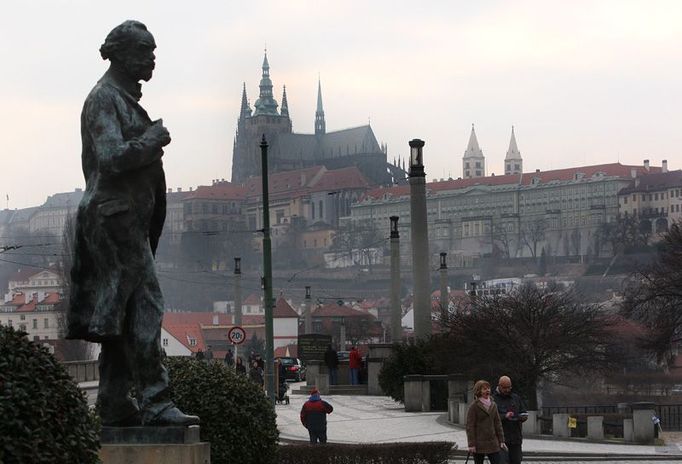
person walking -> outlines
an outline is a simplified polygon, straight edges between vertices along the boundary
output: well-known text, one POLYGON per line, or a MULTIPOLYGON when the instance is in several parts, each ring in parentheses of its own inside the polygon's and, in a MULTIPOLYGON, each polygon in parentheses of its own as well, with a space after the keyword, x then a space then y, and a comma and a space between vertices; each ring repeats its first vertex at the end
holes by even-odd
POLYGON ((500 450, 506 450, 503 431, 499 414, 495 403, 492 399, 490 384, 484 380, 480 380, 475 383, 474 390, 474 401, 470 406, 467 413, 466 429, 469 453, 473 455, 475 464, 483 464, 486 455, 491 464, 502 464, 500 450))
POLYGON ((254 360, 251 365, 249 371, 249 378, 257 384, 263 387, 264 381, 263 370, 259 366, 256 360, 254 360))
POLYGON ((327 414, 333 413, 333 407, 327 402, 321 399, 318 389, 313 387, 309 399, 303 405, 300 414, 301 423, 308 430, 311 444, 319 443, 323 444, 327 442, 327 414))
POLYGON ((359 385, 359 373, 362 366, 362 361, 361 356, 356 346, 353 346, 349 354, 349 365, 351 385, 359 385))
POLYGON ((328 345, 324 355, 324 360, 329 372, 329 385, 337 385, 338 379, 338 363, 339 365, 338 353, 333 349, 332 344, 328 345))
POLYGON ((240 374, 246 374, 246 367, 243 362, 241 357, 237 357, 236 359, 236 363, 235 368, 236 372, 240 374))
POLYGON ((224 362, 227 367, 233 367, 234 365, 234 355, 231 349, 228 349, 228 350, 224 358, 224 362))
POLYGON ((525 404, 520 396, 512 391, 512 383, 510 377, 506 376, 501 376, 498 381, 498 385, 492 395, 493 399, 496 404, 501 421, 505 439, 505 443, 508 449, 508 464, 520 464, 522 461, 522 423, 526 421, 528 416, 525 404))

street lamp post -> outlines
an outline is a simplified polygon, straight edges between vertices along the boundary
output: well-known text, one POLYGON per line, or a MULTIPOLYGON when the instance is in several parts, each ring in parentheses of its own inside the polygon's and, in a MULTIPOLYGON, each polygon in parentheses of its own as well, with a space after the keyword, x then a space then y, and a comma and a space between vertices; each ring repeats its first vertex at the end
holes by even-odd
POLYGON ((398 227, 399 216, 390 216, 390 251, 391 255, 390 268, 391 285, 390 292, 391 335, 391 341, 396 344, 402 340, 402 324, 401 326, 402 312, 400 298, 400 241, 398 227))
POLYGON ((234 260, 235 263, 234 272, 234 325, 241 326, 242 324, 242 303, 241 280, 241 257, 235 257, 234 260))
POLYGON ((313 332, 312 327, 312 305, 311 290, 311 286, 305 286, 304 312, 304 328, 305 334, 310 334, 313 332))
POLYGON ((409 142, 410 150, 410 168, 409 172, 411 225, 412 262, 414 288, 413 310, 414 314, 414 332, 416 338, 427 338, 432 334, 431 318, 430 287, 429 256, 426 199, 426 188, 425 173, 423 161, 423 152, 424 140, 414 139, 409 142))
POLYGON ((447 253, 442 251, 440 254, 440 296, 441 318, 444 323, 449 313, 449 303, 448 280, 448 275, 446 259, 447 253))

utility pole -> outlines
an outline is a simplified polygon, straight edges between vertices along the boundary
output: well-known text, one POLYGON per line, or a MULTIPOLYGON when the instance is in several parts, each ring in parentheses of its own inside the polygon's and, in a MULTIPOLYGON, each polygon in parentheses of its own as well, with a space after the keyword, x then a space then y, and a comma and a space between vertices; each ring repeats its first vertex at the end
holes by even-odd
POLYGON ((263 223, 263 253, 264 273, 263 277, 266 339, 266 367, 265 376, 267 393, 270 400, 274 405, 275 399, 274 362, 273 306, 272 273, 272 257, 270 229, 269 204, 268 175, 268 146, 264 133, 260 144, 262 167, 263 223))
MULTIPOLYGON (((241 257, 235 257, 234 260, 235 264, 234 273, 234 326, 242 326, 242 306, 241 283, 241 257)), ((238 344, 234 344, 234 354, 233 352, 235 370, 236 370, 238 354, 238 344)))

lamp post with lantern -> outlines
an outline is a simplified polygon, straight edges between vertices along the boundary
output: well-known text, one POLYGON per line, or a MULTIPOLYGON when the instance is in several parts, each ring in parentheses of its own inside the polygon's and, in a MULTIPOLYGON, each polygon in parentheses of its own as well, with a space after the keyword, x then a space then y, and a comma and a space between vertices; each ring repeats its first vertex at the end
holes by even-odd
POLYGON ((390 216, 390 250, 391 254, 390 269, 391 282, 390 287, 390 303, 391 325, 391 341, 396 344, 402 340, 402 327, 401 323, 402 315, 402 311, 400 297, 400 241, 398 227, 399 216, 390 216))
POLYGON ((430 288, 429 255, 426 198, 426 183, 423 159, 423 147, 426 143, 419 139, 414 139, 409 142, 410 150, 410 165, 409 170, 411 226, 412 263, 414 289, 413 309, 414 319, 414 329, 415 337, 423 339, 427 338, 432 334, 431 315, 430 288))

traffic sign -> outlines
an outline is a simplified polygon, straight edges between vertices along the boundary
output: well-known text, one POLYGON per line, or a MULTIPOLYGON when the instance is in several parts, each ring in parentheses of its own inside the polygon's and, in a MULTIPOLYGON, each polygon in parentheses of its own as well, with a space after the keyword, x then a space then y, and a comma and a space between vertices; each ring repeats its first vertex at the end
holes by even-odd
POLYGON ((228 338, 231 343, 238 345, 244 342, 246 338, 245 332, 243 328, 239 326, 233 326, 228 332, 228 338))

